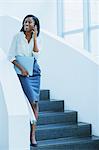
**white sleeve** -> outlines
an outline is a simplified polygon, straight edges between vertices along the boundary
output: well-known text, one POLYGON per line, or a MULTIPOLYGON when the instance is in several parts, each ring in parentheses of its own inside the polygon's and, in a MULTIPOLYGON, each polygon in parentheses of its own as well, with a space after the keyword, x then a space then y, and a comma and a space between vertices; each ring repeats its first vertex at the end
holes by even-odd
POLYGON ((11 44, 7 57, 8 57, 9 61, 14 62, 12 61, 16 60, 15 55, 16 57, 17 45, 17 36, 14 36, 14 37, 11 44))
POLYGON ((38 59, 38 52, 36 52, 32 51, 32 55, 37 59, 38 59))

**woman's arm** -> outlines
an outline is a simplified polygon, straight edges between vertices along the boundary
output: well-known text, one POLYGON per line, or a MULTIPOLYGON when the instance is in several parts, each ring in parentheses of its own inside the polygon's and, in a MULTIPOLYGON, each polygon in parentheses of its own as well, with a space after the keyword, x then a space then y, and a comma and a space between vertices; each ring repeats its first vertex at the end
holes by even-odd
POLYGON ((16 54, 17 50, 16 51, 17 47, 17 44, 18 40, 17 42, 19 35, 20 34, 16 34, 13 39, 8 53, 8 60, 12 63, 17 67, 19 68, 22 73, 23 76, 28 76, 29 74, 24 68, 24 67, 17 62, 16 58, 17 52, 16 54))
POLYGON ((33 51, 35 52, 39 52, 39 49, 37 43, 37 26, 35 26, 34 29, 33 33, 34 35, 34 39, 33 37, 34 43, 33 51))
POLYGON ((34 38, 34 44, 33 51, 35 52, 39 52, 39 50, 37 44, 37 38, 34 38))

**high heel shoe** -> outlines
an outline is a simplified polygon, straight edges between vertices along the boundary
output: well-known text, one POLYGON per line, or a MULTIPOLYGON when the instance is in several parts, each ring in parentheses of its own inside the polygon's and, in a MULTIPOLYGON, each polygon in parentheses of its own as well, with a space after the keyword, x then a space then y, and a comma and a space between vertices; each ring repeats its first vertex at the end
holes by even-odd
POLYGON ((37 147, 37 143, 35 139, 35 134, 31 136, 30 137, 30 146, 37 147))
POLYGON ((30 146, 35 147, 39 146, 38 145, 37 143, 31 143, 30 146))

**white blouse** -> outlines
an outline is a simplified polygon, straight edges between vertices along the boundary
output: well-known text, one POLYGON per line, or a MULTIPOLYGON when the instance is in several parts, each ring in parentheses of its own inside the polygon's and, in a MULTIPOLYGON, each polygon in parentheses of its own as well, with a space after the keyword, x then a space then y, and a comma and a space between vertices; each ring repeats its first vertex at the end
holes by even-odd
MULTIPOLYGON (((12 62, 12 61, 16 60, 16 56, 18 55, 23 56, 34 56, 37 60, 38 56, 38 52, 34 52, 33 49, 34 46, 34 42, 33 38, 34 38, 32 34, 32 37, 29 43, 28 42, 26 38, 25 39, 25 34, 22 32, 20 32, 16 34, 13 39, 10 47, 8 55, 8 59, 12 62)), ((38 44, 38 39, 37 42, 38 44)))

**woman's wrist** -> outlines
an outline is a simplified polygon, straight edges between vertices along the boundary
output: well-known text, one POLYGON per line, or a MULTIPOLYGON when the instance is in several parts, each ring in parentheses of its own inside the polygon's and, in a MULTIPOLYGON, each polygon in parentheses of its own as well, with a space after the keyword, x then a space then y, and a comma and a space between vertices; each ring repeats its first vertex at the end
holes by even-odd
POLYGON ((34 37, 34 41, 37 41, 37 37, 34 37))

